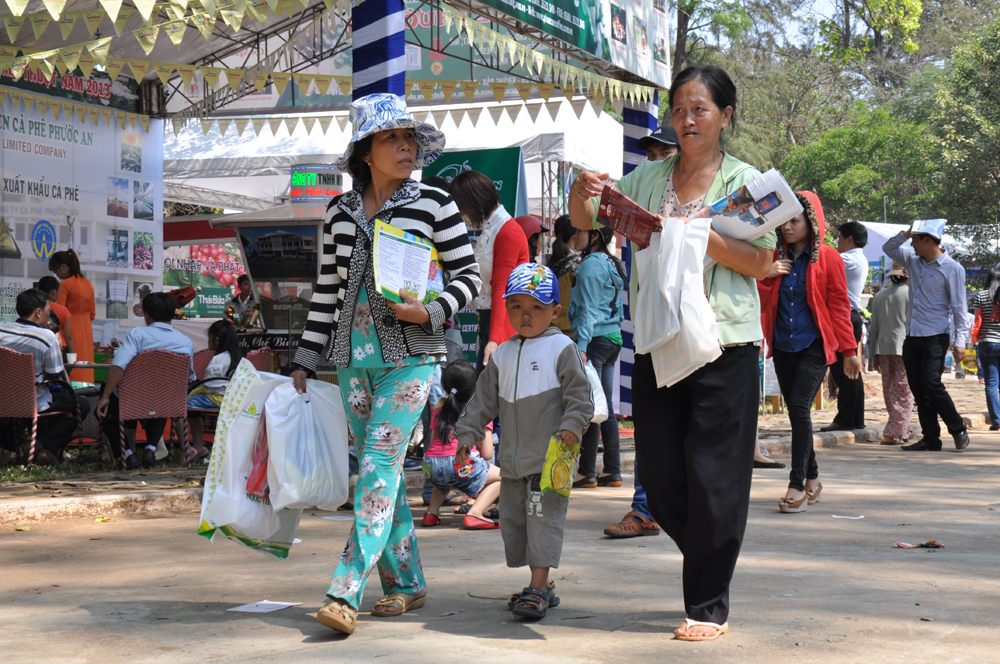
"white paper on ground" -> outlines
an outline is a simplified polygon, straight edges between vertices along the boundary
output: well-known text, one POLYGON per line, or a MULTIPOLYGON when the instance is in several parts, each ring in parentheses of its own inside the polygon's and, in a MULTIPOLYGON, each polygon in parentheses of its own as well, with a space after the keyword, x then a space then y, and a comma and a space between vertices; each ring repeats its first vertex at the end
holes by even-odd
POLYGON ((855 516, 848 516, 832 515, 831 514, 832 518, 853 519, 863 519, 865 515, 855 516))
POLYGON ((226 611, 254 613, 268 613, 294 606, 298 606, 303 603, 274 602, 266 600, 258 602, 244 605, 228 609, 226 611))
POLYGON ((335 521, 353 521, 355 517, 341 516, 324 516, 323 519, 335 521))

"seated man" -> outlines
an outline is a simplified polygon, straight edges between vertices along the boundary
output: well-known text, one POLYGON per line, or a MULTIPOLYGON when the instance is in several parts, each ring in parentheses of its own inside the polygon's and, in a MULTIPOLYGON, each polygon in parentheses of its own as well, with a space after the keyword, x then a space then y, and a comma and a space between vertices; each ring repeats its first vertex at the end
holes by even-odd
MULTIPOLYGON (((155 292, 144 297, 141 304, 147 327, 133 328, 128 334, 121 347, 115 352, 96 412, 103 420, 103 430, 109 441, 112 454, 117 462, 123 458, 125 468, 131 470, 140 465, 137 457, 128 446, 127 441, 121 441, 119 423, 119 401, 115 392, 129 362, 140 352, 157 349, 193 356, 193 343, 189 338, 173 329, 170 323, 175 313, 175 302, 167 293, 155 292)), ((141 465, 146 468, 153 467, 155 463, 155 452, 166 425, 166 418, 142 419, 147 443, 142 453, 141 465)), ((138 420, 129 420, 124 423, 125 429, 133 432, 126 435, 133 440, 138 420)), ((195 380, 192 357, 189 373, 189 380, 195 380)))
MULTIPOLYGON (((73 413, 78 405, 81 419, 85 419, 90 410, 89 403, 81 397, 77 397, 69 386, 62 359, 60 346, 55 336, 45 325, 48 321, 51 313, 48 295, 39 289, 29 289, 21 292, 16 298, 16 308, 19 318, 14 322, 0 322, 0 345, 15 351, 33 355, 36 386, 37 409, 40 414, 59 412, 73 413), (61 380, 67 384, 46 384, 47 380, 61 380)), ((56 465, 78 426, 78 422, 75 417, 43 417, 38 423, 35 461, 41 465, 56 465)), ((5 449, 14 451, 14 427, 19 425, 10 419, 0 425, 0 441, 5 449)))

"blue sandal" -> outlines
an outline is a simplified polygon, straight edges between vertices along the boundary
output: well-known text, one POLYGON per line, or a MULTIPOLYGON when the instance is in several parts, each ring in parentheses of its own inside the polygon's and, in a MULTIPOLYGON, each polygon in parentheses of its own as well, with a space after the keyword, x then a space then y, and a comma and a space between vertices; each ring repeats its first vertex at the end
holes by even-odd
MULTIPOLYGON (((550 580, 548 586, 548 591, 547 595, 548 603, 548 608, 554 608, 559 606, 561 599, 555 595, 555 586, 554 582, 550 580)), ((513 610, 524 591, 521 593, 512 594, 508 602, 507 607, 508 610, 513 610)))
POLYGON ((513 615, 537 620, 545 617, 549 606, 548 591, 530 587, 526 587, 512 609, 513 615))

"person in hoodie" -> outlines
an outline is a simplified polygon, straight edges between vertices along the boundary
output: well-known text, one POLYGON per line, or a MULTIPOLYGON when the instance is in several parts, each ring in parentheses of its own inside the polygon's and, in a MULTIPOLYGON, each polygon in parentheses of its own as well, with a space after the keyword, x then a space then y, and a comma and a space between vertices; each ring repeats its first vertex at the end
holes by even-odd
POLYGON ((822 490, 813 444, 813 432, 810 407, 828 367, 836 362, 838 352, 844 356, 844 374, 853 381, 861 371, 852 324, 843 260, 835 249, 823 243, 825 231, 824 216, 819 198, 813 192, 796 192, 804 211, 781 227, 769 277, 758 284, 762 306, 762 325, 769 352, 773 354, 775 370, 792 428, 792 459, 787 493, 779 502, 779 510, 784 513, 804 512, 808 505, 818 501, 822 490))
MULTIPOLYGON (((585 256, 577 269, 575 283, 572 288, 569 315, 574 337, 585 362, 590 361, 599 375, 608 404, 613 404, 614 376, 615 364, 623 343, 621 328, 623 319, 622 294, 626 279, 626 273, 622 263, 609 252, 608 246, 614 235, 612 228, 604 227, 600 229, 578 231, 576 241, 585 256)), ((620 459, 618 423, 611 411, 611 416, 600 425, 593 424, 584 434, 581 450, 579 476, 573 488, 619 487, 622 483, 620 459), (599 438, 603 439, 604 455, 603 475, 596 474, 596 460, 599 438)))
POLYGON ((589 384, 580 354, 572 340, 551 323, 560 313, 558 281, 550 268, 530 262, 513 269, 507 283, 504 299, 509 319, 517 332, 510 340, 500 345, 479 377, 475 394, 454 428, 460 448, 473 446, 485 437, 486 425, 498 415, 505 435, 501 468, 500 509, 506 559, 508 567, 530 566, 530 584, 512 597, 509 606, 517 616, 540 619, 556 601, 554 584, 549 581, 549 570, 559 566, 569 498, 552 490, 542 490, 542 474, 547 454, 555 455, 562 445, 576 446, 595 413, 589 384))

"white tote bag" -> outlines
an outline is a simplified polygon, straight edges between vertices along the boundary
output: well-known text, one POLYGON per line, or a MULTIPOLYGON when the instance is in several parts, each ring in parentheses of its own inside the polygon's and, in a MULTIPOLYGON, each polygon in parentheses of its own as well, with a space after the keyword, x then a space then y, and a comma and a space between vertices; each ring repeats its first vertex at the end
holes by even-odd
POLYGON ((629 308, 633 312, 634 332, 633 341, 636 354, 649 353, 652 349, 669 341, 679 330, 679 312, 680 282, 664 285, 664 278, 676 272, 677 253, 673 250, 681 241, 684 231, 682 223, 665 220, 662 233, 653 233, 648 248, 635 252, 637 288, 636 302, 629 308))
POLYGON ((590 386, 592 400, 594 404, 594 414, 590 422, 600 424, 607 420, 609 416, 609 410, 606 397, 600 377, 591 361, 587 360, 585 369, 590 386))
POLYGON ((219 415, 210 463, 207 471, 198 533, 212 540, 219 534, 250 547, 264 551, 283 559, 288 555, 301 514, 301 510, 284 510, 276 512, 268 501, 247 493, 246 485, 252 464, 251 457, 267 399, 275 388, 282 384, 291 384, 291 378, 258 371, 244 358, 229 382, 219 415))
POLYGON ((291 384, 278 386, 267 400, 265 408, 269 451, 268 476, 271 503, 274 509, 316 507, 333 512, 346 501, 349 492, 347 420, 338 386, 321 381, 308 380, 306 393, 299 394, 291 384))

